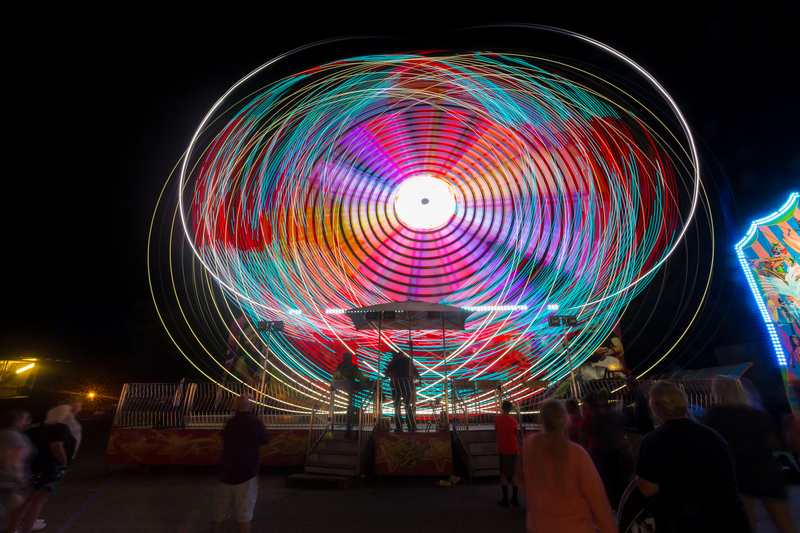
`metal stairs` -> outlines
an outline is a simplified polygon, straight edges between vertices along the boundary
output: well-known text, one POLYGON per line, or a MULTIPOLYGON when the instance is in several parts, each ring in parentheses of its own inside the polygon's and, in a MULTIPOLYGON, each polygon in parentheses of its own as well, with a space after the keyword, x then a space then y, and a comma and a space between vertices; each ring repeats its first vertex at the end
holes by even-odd
POLYGON ((497 451, 497 431, 491 426, 483 428, 473 426, 467 431, 458 432, 460 450, 468 465, 470 478, 496 476, 500 475, 499 455, 497 451))
POLYGON ((359 450, 358 431, 353 431, 354 439, 344 439, 345 430, 327 430, 316 444, 308 457, 302 474, 295 474, 287 478, 287 486, 295 486, 303 482, 320 482, 326 484, 336 484, 339 489, 349 488, 356 485, 365 464, 368 454, 369 446, 373 445, 373 435, 371 431, 366 442, 362 441, 361 454, 359 450))

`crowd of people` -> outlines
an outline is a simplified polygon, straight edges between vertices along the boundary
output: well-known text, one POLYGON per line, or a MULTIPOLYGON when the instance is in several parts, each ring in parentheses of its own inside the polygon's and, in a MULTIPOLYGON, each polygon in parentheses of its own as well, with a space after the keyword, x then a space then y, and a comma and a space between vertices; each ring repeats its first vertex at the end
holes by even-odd
MULTIPOLYGON (((639 421, 644 434, 633 474, 637 488, 645 498, 657 496, 659 504, 651 509, 660 530, 683 532, 756 532, 755 501, 761 500, 779 532, 796 532, 787 503, 787 491, 771 452, 779 445, 776 425, 739 378, 719 377, 712 382, 716 404, 708 410, 701 424, 690 415, 686 398, 675 384, 658 381, 645 395, 636 395, 639 412, 644 401, 661 425, 654 429, 650 415, 639 421)), ((506 400, 495 420, 501 469, 502 507, 519 506, 518 486, 526 487, 528 532, 617 532, 616 512, 620 511, 626 480, 613 419, 603 394, 589 394, 579 402, 548 399, 540 407, 541 432, 528 435, 519 447, 519 425, 511 413, 514 404, 506 400)), ((81 410, 80 401, 51 408, 42 424, 32 429, 30 414, 16 408, 0 414, 0 501, 9 515, 9 533, 38 531, 46 526, 39 516, 46 501, 56 493, 81 443, 82 431, 75 415, 81 410)), ((218 531, 233 514, 240 532, 248 532, 258 492, 259 450, 270 438, 262 420, 251 414, 251 397, 244 395, 237 401, 236 412, 223 431, 223 454, 219 474, 211 531, 218 531)), ((410 362, 398 355, 386 370, 390 378, 413 377, 416 370, 410 362)), ((408 394, 396 387, 394 399, 398 412, 408 394)), ((406 404, 410 420, 414 415, 406 404)))
MULTIPOLYGON (((758 531, 753 502, 762 500, 778 532, 796 532, 787 503, 787 492, 772 453, 779 437, 775 424, 738 378, 722 377, 714 380, 712 388, 718 404, 708 410, 702 424, 690 415, 686 398, 677 386, 668 382, 658 382, 644 395, 637 395, 638 403, 645 401, 660 424, 656 429, 649 420, 641 420, 640 429, 644 434, 635 467, 634 478, 641 495, 648 498, 657 496, 651 510, 660 531, 691 532, 711 531, 744 532, 758 531)), ((522 477, 527 499, 527 528, 529 532, 553 532, 557 531, 613 533, 617 531, 616 513, 626 488, 626 479, 615 432, 615 423, 608 411, 606 398, 598 394, 590 394, 582 400, 583 414, 576 400, 547 400, 540 407, 541 432, 529 435, 524 440, 517 469, 507 455, 515 451, 507 442, 518 435, 517 424, 507 422, 512 405, 506 401, 495 423, 501 460, 503 497, 498 503, 508 507, 507 481, 513 473, 522 477)))
POLYGON ((42 424, 32 428, 30 413, 20 409, 12 409, 0 414, 0 502, 5 508, 9 517, 9 533, 38 531, 47 525, 39 516, 47 500, 55 495, 68 468, 77 453, 82 437, 81 425, 74 417, 82 408, 81 402, 76 400, 68 404, 60 405, 50 410, 42 424))

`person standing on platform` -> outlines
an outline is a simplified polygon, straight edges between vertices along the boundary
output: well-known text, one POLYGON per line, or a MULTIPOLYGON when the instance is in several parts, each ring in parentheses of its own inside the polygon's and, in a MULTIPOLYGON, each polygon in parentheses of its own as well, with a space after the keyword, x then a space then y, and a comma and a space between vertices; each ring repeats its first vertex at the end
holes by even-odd
POLYGON ((268 443, 269 435, 263 421, 250 413, 252 407, 251 396, 242 393, 238 400, 235 414, 227 423, 223 431, 223 445, 222 460, 219 471, 219 483, 216 488, 211 533, 219 533, 225 523, 234 512, 239 533, 248 533, 258 493, 258 476, 260 453, 260 446, 268 443))
POLYGON ((497 435, 497 447, 499 455, 501 472, 501 480, 503 497, 497 501, 499 505, 506 507, 510 504, 519 507, 516 469, 516 464, 520 451, 518 442, 519 430, 517 421, 509 414, 514 405, 506 399, 502 404, 502 413, 495 416, 494 425, 497 435), (508 495, 508 481, 512 481, 513 492, 510 501, 508 495))
POLYGON ((414 390, 412 380, 420 378, 420 374, 410 359, 399 351, 395 351, 391 360, 388 364, 385 375, 391 379, 390 384, 392 392, 393 402, 395 413, 395 432, 403 432, 401 402, 405 407, 406 417, 409 430, 413 432, 417 430, 415 415, 412 405, 414 390))
POLYGON ((346 424, 345 439, 350 439, 354 422, 356 405, 356 394, 366 386, 366 381, 365 377, 359 368, 352 361, 352 355, 348 349, 344 354, 342 363, 339 364, 334 371, 333 378, 334 388, 347 392, 348 398, 346 417, 346 424))
POLYGON ((566 435, 567 411, 558 400, 550 399, 543 403, 540 410, 543 432, 526 436, 523 445, 523 467, 527 498, 527 532, 534 533, 567 532, 572 533, 616 533, 616 523, 601 480, 592 460, 582 447, 569 441, 566 435))
POLYGON ((636 468, 636 482, 643 496, 649 497, 660 494, 673 521, 673 533, 717 531, 731 533, 751 533, 753 529, 742 501, 737 494, 737 474, 733 451, 726 441, 715 431, 689 419, 686 398, 678 387, 668 382, 657 382, 649 391, 650 407, 664 424, 649 434, 642 441, 636 468))

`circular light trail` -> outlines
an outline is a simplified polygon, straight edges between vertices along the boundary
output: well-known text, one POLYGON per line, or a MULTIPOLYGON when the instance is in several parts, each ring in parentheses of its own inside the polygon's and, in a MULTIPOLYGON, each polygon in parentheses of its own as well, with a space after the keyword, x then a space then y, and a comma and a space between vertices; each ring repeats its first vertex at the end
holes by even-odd
POLYGON ((374 377, 382 372, 375 331, 356 332, 346 315, 329 311, 413 299, 478 309, 463 332, 447 333, 447 358, 441 356, 441 332, 392 332, 383 341, 406 350, 410 340, 424 376, 441 380, 446 363, 453 378, 507 380, 558 379, 568 372, 559 330, 548 329, 545 317, 558 308, 561 314, 577 314, 584 328, 570 341, 581 349, 577 362, 600 344, 627 306, 674 249, 693 216, 699 183, 691 138, 686 150, 655 114, 608 81, 562 62, 520 53, 440 52, 356 57, 322 65, 272 83, 236 100, 234 90, 267 67, 259 68, 231 89, 210 111, 193 139, 181 170, 179 207, 186 237, 197 259, 249 321, 286 320, 286 335, 272 337, 270 350, 280 361, 277 372, 290 381, 327 381, 345 349, 355 353, 359 366, 374 377))

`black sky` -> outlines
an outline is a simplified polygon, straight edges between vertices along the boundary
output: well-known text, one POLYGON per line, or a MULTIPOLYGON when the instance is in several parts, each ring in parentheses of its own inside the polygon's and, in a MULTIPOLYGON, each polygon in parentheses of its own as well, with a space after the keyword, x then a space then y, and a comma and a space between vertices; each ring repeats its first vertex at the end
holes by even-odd
MULTIPOLYGON (((88 307, 123 320, 130 317, 133 302, 149 300, 145 254, 149 225, 159 192, 205 112, 228 87, 258 65, 297 46, 328 37, 359 34, 402 36, 417 48, 436 47, 445 32, 459 27, 492 22, 522 22, 552 25, 580 32, 615 47, 649 70, 673 96, 697 135, 705 165, 703 172, 710 196, 729 195, 728 217, 718 201, 714 203, 715 223, 725 226, 718 246, 727 254, 753 218, 771 211, 800 186, 800 78, 798 74, 800 47, 795 27, 800 14, 795 2, 768 12, 725 7, 684 7, 663 3, 648 10, 570 6, 544 9, 530 2, 523 8, 500 8, 486 4, 478 17, 458 11, 419 14, 407 6, 386 7, 378 13, 343 6, 344 13, 299 13, 285 17, 274 11, 242 11, 223 15, 194 6, 188 19, 163 20, 163 13, 138 13, 122 17, 73 12, 54 15, 44 23, 23 22, 32 46, 21 45, 9 64, 15 88, 10 104, 14 138, 6 165, 5 224, 6 231, 7 297, 0 322, 0 349, 4 355, 44 354, 65 328, 76 327, 75 320, 88 307)), ((709 346, 765 340, 761 326, 740 326, 758 321, 740 278, 730 274, 717 291, 731 291, 724 305, 735 302, 733 312, 719 314, 722 328, 712 335, 720 324, 707 324, 709 346)))

